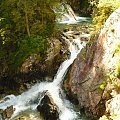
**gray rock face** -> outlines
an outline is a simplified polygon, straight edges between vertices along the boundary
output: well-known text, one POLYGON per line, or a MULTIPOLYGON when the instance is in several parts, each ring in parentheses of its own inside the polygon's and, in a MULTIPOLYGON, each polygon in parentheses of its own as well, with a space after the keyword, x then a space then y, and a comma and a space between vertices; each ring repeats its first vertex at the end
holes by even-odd
POLYGON ((44 118, 46 120, 58 120, 59 118, 59 114, 58 107, 57 107, 49 93, 48 92, 46 93, 45 94, 40 103, 37 107, 37 109, 41 114, 44 118))
POLYGON ((71 94, 75 95, 79 102, 79 105, 81 109, 83 108, 89 117, 90 116, 101 116, 105 111, 105 103, 109 98, 110 100, 110 95, 108 95, 108 99, 103 93, 105 93, 107 86, 107 75, 108 73, 112 74, 115 70, 120 60, 120 54, 116 53, 114 48, 120 44, 120 8, 117 10, 109 17, 99 35, 98 36, 97 34, 92 43, 87 44, 87 45, 78 56, 78 57, 73 64, 69 74, 69 80, 65 83, 67 87, 66 89, 70 89, 68 90, 71 91, 71 94))

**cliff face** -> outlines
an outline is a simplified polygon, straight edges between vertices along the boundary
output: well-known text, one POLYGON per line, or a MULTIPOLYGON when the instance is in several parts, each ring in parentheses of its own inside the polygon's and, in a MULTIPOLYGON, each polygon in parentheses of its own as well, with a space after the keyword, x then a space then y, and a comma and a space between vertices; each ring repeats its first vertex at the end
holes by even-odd
MULTIPOLYGON (((69 92, 78 99, 79 103, 80 109, 84 109, 85 113, 89 116, 98 116, 96 117, 103 115, 104 113, 111 114, 111 107, 107 107, 112 104, 112 102, 113 98, 117 96, 119 94, 120 90, 119 81, 120 83, 120 66, 119 68, 120 60, 120 8, 113 13, 112 13, 106 22, 103 28, 100 32, 100 34, 95 37, 91 42, 87 44, 86 48, 83 49, 74 62, 69 73, 69 78, 65 84, 65 89, 70 91, 69 92), (109 102, 106 101, 110 100, 109 101, 109 102), (106 108, 105 106, 106 103, 106 108)), ((113 106, 112 107, 112 108, 116 109, 113 106)))

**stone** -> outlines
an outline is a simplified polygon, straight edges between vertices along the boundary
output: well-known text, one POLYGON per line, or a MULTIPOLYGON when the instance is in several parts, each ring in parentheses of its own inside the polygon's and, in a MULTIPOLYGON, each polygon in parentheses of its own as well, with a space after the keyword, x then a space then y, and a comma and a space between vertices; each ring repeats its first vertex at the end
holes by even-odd
POLYGON ((57 106, 54 102, 52 98, 49 93, 50 92, 46 92, 44 96, 41 100, 38 106, 37 105, 37 109, 44 118, 46 120, 58 120, 59 118, 59 111, 57 106))
MULTIPOLYGON (((119 54, 115 53, 115 48, 119 43, 120 45, 120 8, 113 12, 107 20, 103 28, 100 32, 100 33, 96 35, 92 41, 88 43, 86 47, 83 49, 74 62, 69 73, 69 77, 68 81, 69 87, 67 91, 71 91, 71 94, 75 95, 79 102, 79 105, 80 109, 84 109, 85 113, 92 118, 93 117, 97 119, 97 118, 105 113, 105 104, 108 99, 110 99, 111 95, 112 95, 113 99, 120 91, 119 90, 113 95, 109 93, 107 91, 107 86, 109 85, 104 86, 104 90, 100 89, 100 86, 103 82, 105 79, 107 82, 107 74, 115 72, 115 68, 116 68, 118 63, 120 60, 119 54), (108 97, 104 96, 105 94, 104 95, 105 91, 108 95, 109 94, 108 97)), ((109 87, 109 91, 112 92, 112 86, 110 83, 109 87)), ((108 110, 111 114, 111 111, 109 107, 108 110)), ((115 103, 117 104, 120 103, 120 102, 115 103)))
POLYGON ((4 120, 3 115, 3 111, 4 110, 0 109, 0 120, 4 120))
POLYGON ((14 109, 12 105, 8 107, 4 110, 0 109, 0 120, 3 120, 11 118, 12 115, 14 111, 14 109))
POLYGON ((111 115, 109 116, 119 116, 120 114, 120 94, 117 95, 113 98, 107 101, 106 104, 106 113, 109 114, 111 115))

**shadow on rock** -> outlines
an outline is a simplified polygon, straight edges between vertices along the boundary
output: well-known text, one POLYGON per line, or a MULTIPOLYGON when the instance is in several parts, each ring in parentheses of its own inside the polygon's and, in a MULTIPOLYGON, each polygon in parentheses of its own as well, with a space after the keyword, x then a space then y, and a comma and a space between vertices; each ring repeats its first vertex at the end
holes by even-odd
POLYGON ((44 118, 46 120, 58 120, 59 118, 59 113, 57 105, 55 104, 52 98, 49 93, 50 92, 46 92, 44 96, 37 107, 37 109, 44 118))

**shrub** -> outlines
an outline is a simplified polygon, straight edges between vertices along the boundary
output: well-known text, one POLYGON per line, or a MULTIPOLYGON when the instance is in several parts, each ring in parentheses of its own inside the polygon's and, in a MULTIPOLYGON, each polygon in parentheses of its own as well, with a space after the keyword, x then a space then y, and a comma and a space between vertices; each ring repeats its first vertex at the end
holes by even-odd
POLYGON ((119 78, 120 78, 120 60, 119 62, 116 69, 115 74, 116 77, 119 78))
POLYGON ((46 39, 41 36, 31 36, 33 37, 28 38, 30 37, 24 38, 25 39, 21 40, 20 45, 19 45, 17 50, 9 55, 8 63, 11 69, 16 70, 20 65, 21 67, 21 65, 25 60, 26 59, 32 54, 36 53, 40 54, 41 58, 43 57, 43 59, 47 49, 48 40, 47 42, 47 39, 46 39))
POLYGON ((120 5, 120 1, 118 0, 98 0, 100 1, 95 2, 97 1, 92 1, 91 4, 92 4, 94 8, 93 9, 92 18, 93 16, 93 21, 96 27, 96 31, 100 30, 103 26, 105 22, 112 12, 116 10, 120 5))
POLYGON ((99 86, 101 90, 104 90, 107 84, 107 83, 104 79, 103 82, 99 85, 101 86, 99 86))

